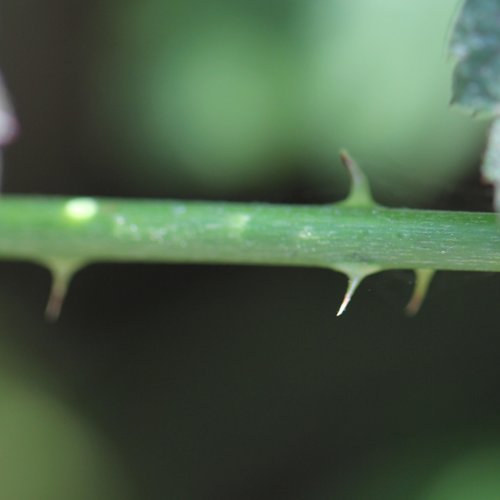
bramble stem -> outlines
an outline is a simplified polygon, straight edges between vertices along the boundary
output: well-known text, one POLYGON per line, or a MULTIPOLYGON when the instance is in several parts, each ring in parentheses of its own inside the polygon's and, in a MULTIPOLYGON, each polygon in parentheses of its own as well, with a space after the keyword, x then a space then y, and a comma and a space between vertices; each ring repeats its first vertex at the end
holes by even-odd
POLYGON ((84 264, 97 261, 122 261, 243 264, 333 267, 349 264, 358 264, 378 267, 382 269, 431 269, 477 271, 500 271, 500 225, 496 214, 428 211, 374 207, 355 207, 338 205, 304 206, 209 202, 153 201, 111 199, 4 196, 0 199, 0 258, 37 261, 45 264, 56 261, 84 264))

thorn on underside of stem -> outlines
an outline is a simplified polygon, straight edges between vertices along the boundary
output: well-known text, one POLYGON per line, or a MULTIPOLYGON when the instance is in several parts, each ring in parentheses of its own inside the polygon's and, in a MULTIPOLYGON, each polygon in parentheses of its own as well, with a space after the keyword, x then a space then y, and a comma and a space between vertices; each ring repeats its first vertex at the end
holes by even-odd
POLYGON ((81 263, 57 259, 46 263, 52 276, 52 283, 45 311, 45 319, 50 322, 55 322, 59 319, 67 293, 69 285, 73 276, 81 266, 81 263))
POLYGON ((427 294, 432 280, 436 272, 435 270, 429 269, 415 269, 415 283, 412 296, 406 307, 406 313, 410 316, 415 316, 419 312, 427 294))
POLYGON ((364 277, 355 276, 357 277, 348 277, 348 282, 347 289, 342 302, 337 313, 337 317, 341 316, 345 311, 351 300, 356 290, 364 277))
POLYGON ((347 265, 336 265, 332 268, 347 275, 348 282, 347 289, 342 302, 337 313, 337 317, 343 314, 351 301, 354 294, 363 280, 364 278, 381 270, 379 267, 371 266, 364 264, 351 264, 347 265))

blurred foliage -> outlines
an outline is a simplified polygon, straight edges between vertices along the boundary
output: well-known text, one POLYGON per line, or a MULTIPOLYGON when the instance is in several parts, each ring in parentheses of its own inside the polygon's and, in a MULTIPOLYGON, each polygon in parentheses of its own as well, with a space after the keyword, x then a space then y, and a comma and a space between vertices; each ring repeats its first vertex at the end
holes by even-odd
POLYGON ((455 26, 450 46, 450 51, 457 61, 453 76, 453 97, 452 102, 457 104, 466 110, 475 114, 482 113, 496 118, 490 130, 488 142, 481 171, 484 180, 494 185, 495 190, 494 203, 496 211, 500 212, 500 123, 499 118, 500 106, 500 36, 498 28, 500 17, 500 0, 487 0, 480 2, 473 0, 467 0, 464 4, 455 26))
POLYGON ((470 451, 463 456, 459 457, 447 464, 447 466, 436 479, 429 492, 422 497, 423 500, 467 500, 473 498, 479 500, 496 500, 500 495, 500 478, 498 472, 500 468, 500 445, 494 446, 490 444, 470 451))
POLYGON ((361 161, 384 199, 407 203, 431 198, 462 175, 476 151, 482 128, 448 109, 450 66, 446 58, 446 42, 456 0, 407 2, 395 0, 322 0, 261 3, 221 0, 214 2, 149 0, 142 2, 129 1, 111 2, 95 11, 101 30, 90 34, 97 53, 89 63, 88 123, 94 130, 93 139, 104 138, 104 148, 111 149, 136 182, 186 182, 203 186, 207 193, 227 193, 283 181, 297 169, 313 183, 337 185, 344 172, 336 166, 339 148, 348 147, 361 161))
MULTIPOLYGON (((71 498, 225 500, 397 499, 419 493, 424 500, 471 490, 478 478, 494 492, 497 484, 487 471, 495 467, 500 417, 500 344, 496 313, 500 284, 495 276, 439 273, 420 316, 411 320, 401 313, 410 290, 410 274, 386 273, 367 278, 345 318, 334 317, 346 283, 341 275, 319 270, 192 266, 96 265, 77 273, 59 323, 48 326, 42 318, 50 277, 34 265, 0 263, 0 497, 30 499, 47 490, 52 500, 71 498), (493 452, 475 454, 489 443, 493 452)), ((7 152, 6 185, 10 192, 203 197, 303 200, 331 199, 342 186, 344 172, 335 166, 338 147, 348 147, 371 172, 379 195, 406 205, 443 192, 475 162, 482 134, 467 118, 447 109, 450 70, 445 53, 456 1, 224 1, 2 0, 0 15, 0 47, 3 67, 22 125, 21 137, 7 152)), ((450 208, 450 197, 441 196, 441 206, 450 208)), ((453 207, 464 208, 456 191, 453 207)))
POLYGON ((11 326, 5 324, 4 313, 1 325, 3 333, 0 343, 0 497, 12 500, 54 500, 71 498, 77 500, 99 499, 106 500, 129 498, 127 480, 118 458, 110 445, 90 421, 88 422, 65 402, 61 384, 51 381, 51 376, 36 357, 21 354, 5 337, 5 331, 11 330, 11 326))
POLYGON ((498 115, 498 109, 500 101, 500 56, 499 52, 500 42, 500 34, 498 30, 498 25, 500 17, 500 2, 496 0, 483 0, 479 2, 475 0, 467 0, 464 4, 456 23, 450 45, 450 52, 458 59, 453 76, 453 102, 473 112, 485 112, 498 115))

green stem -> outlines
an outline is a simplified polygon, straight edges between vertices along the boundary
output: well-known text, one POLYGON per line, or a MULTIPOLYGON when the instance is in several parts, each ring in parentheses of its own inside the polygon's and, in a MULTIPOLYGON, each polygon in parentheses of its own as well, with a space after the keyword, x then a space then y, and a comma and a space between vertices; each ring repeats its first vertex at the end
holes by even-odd
POLYGON ((124 261, 315 266, 333 268, 357 265, 379 268, 464 270, 469 271, 500 271, 500 225, 495 214, 426 211, 342 205, 304 206, 207 202, 147 201, 108 199, 78 199, 18 196, 3 196, 0 200, 0 258, 25 259, 48 264, 56 261, 83 264, 95 261, 124 261))

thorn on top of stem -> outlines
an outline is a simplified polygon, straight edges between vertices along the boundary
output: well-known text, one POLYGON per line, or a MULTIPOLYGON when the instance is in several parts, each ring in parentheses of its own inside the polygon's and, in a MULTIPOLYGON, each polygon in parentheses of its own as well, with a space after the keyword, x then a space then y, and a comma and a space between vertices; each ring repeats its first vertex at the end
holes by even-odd
POLYGON ((355 161, 348 153, 346 150, 340 150, 340 158, 343 164, 347 169, 351 178, 351 185, 350 192, 346 199, 342 203, 343 206, 361 207, 373 207, 377 205, 372 196, 368 179, 355 161))

